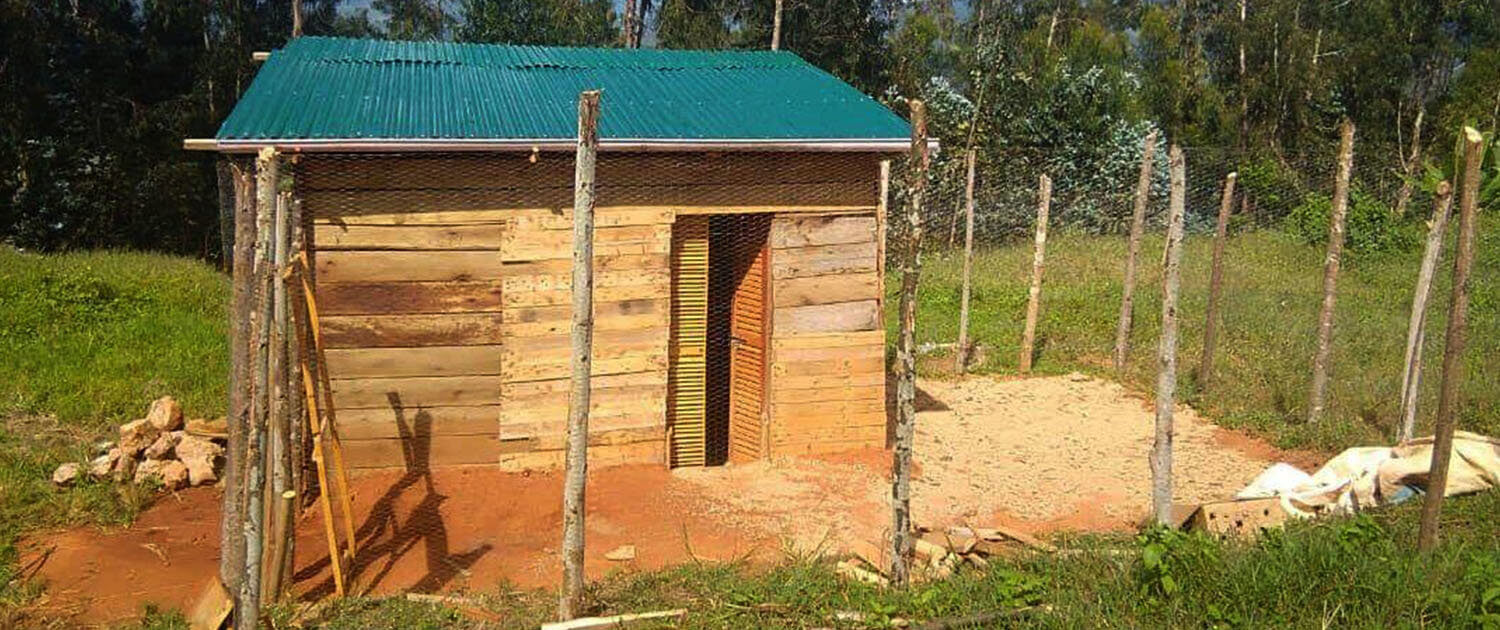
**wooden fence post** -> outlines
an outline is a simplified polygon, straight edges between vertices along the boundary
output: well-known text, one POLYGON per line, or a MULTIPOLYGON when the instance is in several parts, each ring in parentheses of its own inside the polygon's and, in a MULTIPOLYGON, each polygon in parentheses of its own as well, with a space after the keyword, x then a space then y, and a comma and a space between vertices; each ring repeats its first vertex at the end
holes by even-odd
POLYGON ((226 416, 226 452, 220 533, 220 581, 230 594, 238 593, 244 572, 245 556, 243 520, 246 449, 250 409, 252 321, 256 232, 255 178, 251 161, 236 159, 230 162, 234 191, 234 237, 232 271, 233 294, 230 315, 230 356, 231 364, 228 409, 226 416))
POLYGON ((1222 291, 1223 260, 1227 237, 1227 226, 1234 196, 1237 178, 1237 173, 1231 172, 1226 177, 1222 194, 1221 204, 1217 220, 1212 256, 1210 282, 1203 342, 1202 354, 1198 369, 1198 384, 1200 388, 1206 388, 1211 380, 1219 315, 1218 306, 1222 291))
POLYGON ((598 145, 597 128, 600 105, 600 91, 581 92, 578 107, 578 143, 575 161, 575 192, 573 216, 572 304, 571 323, 571 377, 563 507, 563 556, 564 578, 558 613, 561 620, 574 619, 582 613, 584 582, 585 491, 587 470, 587 450, 591 387, 591 347, 593 334, 593 243, 595 192, 595 169, 598 145))
POLYGON ((921 266, 920 251, 922 235, 921 210, 930 160, 927 139, 925 106, 921 100, 911 100, 910 105, 912 140, 908 179, 909 198, 907 207, 908 235, 906 251, 902 261, 902 282, 900 300, 900 336, 897 354, 897 402, 892 474, 892 517, 890 582, 897 587, 907 584, 909 569, 908 564, 913 548, 910 508, 910 474, 915 422, 915 326, 916 294, 921 266))
POLYGON ((1346 118, 1339 129, 1341 138, 1334 194, 1329 222, 1329 233, 1323 283, 1323 292, 1318 323, 1317 348, 1313 364, 1313 373, 1307 422, 1313 425, 1321 420, 1325 411, 1336 297, 1336 288, 1345 236, 1345 226, 1353 161, 1354 124, 1346 118))
POLYGON ((1462 361, 1466 343, 1468 296, 1477 229, 1476 218, 1484 148, 1484 137, 1472 127, 1465 127, 1465 166, 1460 199, 1459 225, 1442 367, 1440 391, 1435 427, 1431 465, 1419 526, 1418 547, 1424 553, 1431 551, 1437 543, 1440 513, 1445 494, 1455 428, 1455 407, 1458 403, 1458 392, 1463 370, 1462 361))
POLYGON ((1145 139, 1142 155, 1137 189, 1135 194, 1122 289, 1122 296, 1112 363, 1117 373, 1122 373, 1128 357, 1133 315, 1133 297, 1137 264, 1144 228, 1152 175, 1155 148, 1158 136, 1156 131, 1152 131, 1145 139))
POLYGON ((781 37, 783 5, 783 0, 775 0, 774 6, 773 29, 770 50, 779 50, 781 37))
POLYGON ((1417 280, 1410 317, 1401 391, 1400 410, 1402 421, 1397 440, 1404 442, 1414 438, 1415 423, 1420 387, 1427 306, 1432 282, 1445 237, 1452 206, 1451 184, 1447 181, 1443 181, 1438 184, 1434 200, 1435 207, 1417 280))
POLYGON ((267 366, 268 376, 268 408, 265 450, 270 482, 265 490, 265 544, 263 549, 261 601, 263 606, 270 606, 279 599, 285 567, 287 545, 292 525, 290 485, 291 470, 288 363, 287 356, 289 339, 286 283, 284 276, 290 245, 289 194, 277 192, 273 219, 271 317, 268 336, 270 343, 267 366))
POLYGON ((1161 335, 1159 349, 1155 433, 1151 457, 1153 512, 1155 523, 1165 525, 1171 521, 1173 454, 1172 450, 1177 361, 1177 312, 1180 281, 1180 266, 1185 214, 1185 165, 1182 150, 1174 144, 1169 148, 1169 157, 1171 184, 1168 221, 1164 257, 1161 335))
POLYGON ((236 627, 249 628, 258 627, 261 607, 262 553, 264 546, 265 441, 271 398, 269 390, 269 371, 270 331, 273 314, 273 284, 275 275, 272 226, 276 201, 276 184, 279 178, 279 156, 273 147, 260 150, 256 163, 256 235, 251 330, 252 339, 250 409, 245 456, 246 474, 243 523, 245 550, 244 570, 236 608, 236 627))
POLYGON ((971 147, 966 154, 966 190, 965 194, 966 216, 965 244, 962 277, 961 302, 958 337, 955 353, 955 372, 962 375, 965 371, 969 353, 969 341, 968 334, 970 315, 971 289, 971 278, 973 258, 974 220, 974 203, 976 156, 975 152, 971 147))
POLYGON ((1019 370, 1024 374, 1032 369, 1035 331, 1039 315, 1041 288, 1044 270, 1045 249, 1052 191, 1052 182, 1049 176, 1044 174, 1039 177, 1038 208, 1034 245, 1034 256, 1028 304, 1019 360, 1019 370))

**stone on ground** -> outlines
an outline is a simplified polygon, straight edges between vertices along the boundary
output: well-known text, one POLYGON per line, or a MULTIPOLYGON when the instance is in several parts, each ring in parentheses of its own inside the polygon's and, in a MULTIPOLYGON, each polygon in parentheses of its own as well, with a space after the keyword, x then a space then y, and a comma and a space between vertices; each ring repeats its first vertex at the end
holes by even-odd
POLYGON ((171 396, 163 396, 152 403, 147 415, 147 420, 160 431, 173 431, 183 428, 183 413, 180 404, 171 396))
POLYGON ((622 545, 604 554, 607 560, 620 562, 634 560, 636 557, 636 547, 633 545, 622 545))
POLYGON ((185 433, 181 431, 172 431, 170 432, 162 433, 153 444, 144 451, 144 456, 148 459, 170 459, 174 450, 178 445, 185 433))
POLYGON ((160 437, 162 430, 144 418, 121 425, 119 430, 120 436, 119 447, 126 457, 134 457, 152 445, 160 437))
POLYGON ((80 467, 78 463, 69 462, 61 465, 55 470, 52 479, 53 483, 59 486, 67 486, 72 484, 78 477, 80 473, 80 467))
POLYGON ((121 449, 114 447, 90 462, 89 474, 96 479, 101 479, 107 477, 115 468, 122 455, 121 449))
POLYGON ((166 460, 158 467, 157 474, 166 490, 177 490, 186 487, 189 482, 189 472, 187 468, 182 462, 175 460, 166 460))
POLYGON ((208 439, 189 434, 185 434, 176 446, 176 455, 186 467, 191 485, 195 486, 215 481, 217 477, 215 468, 216 460, 225 453, 223 447, 208 439))

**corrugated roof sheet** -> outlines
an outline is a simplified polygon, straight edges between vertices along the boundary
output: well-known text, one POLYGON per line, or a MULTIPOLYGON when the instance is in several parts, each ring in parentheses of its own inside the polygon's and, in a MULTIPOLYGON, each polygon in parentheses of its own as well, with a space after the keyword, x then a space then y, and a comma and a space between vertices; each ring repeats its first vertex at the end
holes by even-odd
POLYGON ((578 93, 590 89, 602 89, 601 139, 640 140, 845 140, 902 139, 910 134, 906 122, 868 96, 788 52, 599 49, 301 37, 271 55, 217 134, 219 140, 355 139, 495 139, 558 140, 575 138, 578 93))

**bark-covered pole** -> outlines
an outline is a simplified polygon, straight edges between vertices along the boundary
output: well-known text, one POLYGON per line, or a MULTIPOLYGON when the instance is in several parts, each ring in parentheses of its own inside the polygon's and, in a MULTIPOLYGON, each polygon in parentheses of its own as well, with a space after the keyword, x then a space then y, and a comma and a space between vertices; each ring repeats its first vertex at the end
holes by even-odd
POLYGON ((563 506, 563 558, 564 578, 558 613, 561 620, 574 619, 582 613, 584 584, 585 489, 587 470, 587 449, 591 386, 591 347, 593 335, 593 245, 595 190, 595 170, 598 144, 597 127, 600 110, 600 91, 581 92, 578 107, 578 143, 575 164, 575 191, 573 218, 572 302, 571 329, 571 376, 563 506))
POLYGON ((1455 429, 1455 407, 1458 403, 1459 387, 1463 379, 1462 364, 1467 334, 1467 311, 1477 228, 1476 219, 1484 143, 1482 135, 1472 127, 1465 127, 1465 169, 1461 188, 1458 235, 1453 272, 1438 405, 1434 432, 1432 461, 1419 525, 1418 546, 1421 551, 1430 552, 1438 541, 1439 518, 1446 489, 1455 429))
POLYGON ((236 159, 231 162, 234 196, 234 244, 232 268, 232 300, 229 324, 231 365, 226 430, 227 434, 220 533, 220 580, 229 593, 238 593, 244 572, 245 546, 243 523, 246 445, 250 411, 252 322, 255 290, 254 274, 256 231, 255 179, 252 162, 236 159))
POLYGON ((961 374, 965 372, 968 359, 970 342, 968 335, 970 315, 971 289, 971 278, 973 259, 975 172, 976 153, 971 147, 966 155, 965 228, 965 243, 962 276, 961 303, 957 344, 955 352, 955 372, 961 374))
POLYGON ((1218 307, 1222 291, 1223 261, 1227 238, 1227 228, 1233 201, 1237 177, 1237 173, 1229 173, 1225 180, 1217 222, 1212 255, 1209 292, 1206 315, 1202 353, 1198 369, 1198 384, 1200 388, 1206 388, 1211 380, 1219 316, 1218 307))
POLYGON ((1334 192, 1329 220, 1329 232, 1323 284, 1323 291, 1319 317, 1317 347, 1313 365, 1313 373, 1308 412, 1308 424, 1314 424, 1320 421, 1324 415, 1329 375, 1336 296, 1336 289, 1345 237, 1345 226, 1353 162, 1354 124, 1346 119, 1340 127, 1341 138, 1334 192))
POLYGON ((268 475, 265 509, 265 542, 262 565, 262 604, 267 607, 278 601, 281 591, 287 542, 291 536, 291 498, 285 494, 291 490, 290 428, 287 347, 289 334, 286 288, 282 272, 286 267, 290 245, 289 195, 278 191, 273 218, 272 273, 272 315, 269 327, 268 384, 269 409, 266 433, 268 440, 265 447, 268 475))
POLYGON ((274 216, 279 175, 279 156, 272 147, 261 149, 257 159, 256 204, 256 234, 251 335, 252 340, 250 410, 245 454, 246 480, 244 488, 245 504, 243 517, 244 547, 244 568, 236 609, 235 627, 246 628, 258 627, 260 614, 262 552, 264 545, 265 439, 271 399, 269 388, 269 329, 273 313, 272 289, 275 276, 272 223, 274 216))
POLYGON ((1129 344, 1133 315, 1133 298, 1138 257, 1143 236, 1151 182, 1155 148, 1158 136, 1156 131, 1151 131, 1144 140, 1137 190, 1135 194, 1122 289, 1122 296, 1112 363, 1117 373, 1123 372, 1129 351, 1129 344))
POLYGON ((911 100, 910 104, 912 143, 908 168, 907 241, 902 263, 902 281, 900 299, 900 335, 897 356, 897 402, 892 474, 891 584, 903 587, 907 582, 913 545, 910 506, 910 477, 915 425, 915 328, 916 294, 921 266, 920 251, 922 235, 921 211, 930 161, 927 138, 925 104, 919 100, 911 100))
POLYGON ((1442 181, 1437 188, 1434 201, 1435 206, 1423 257, 1420 267, 1411 310, 1401 390, 1400 411, 1402 422, 1397 438, 1403 442, 1412 439, 1414 435, 1422 368, 1422 356, 1425 339, 1428 300, 1430 296, 1431 285, 1446 234, 1452 205, 1451 184, 1447 181, 1442 181))
POLYGON ((1156 523, 1166 525, 1171 521, 1175 388, 1176 390, 1178 302, 1185 208, 1185 165, 1182 150, 1174 144, 1169 149, 1171 187, 1164 259, 1161 334, 1158 358, 1158 379, 1155 405, 1156 413, 1154 442, 1150 460, 1152 479, 1153 515, 1156 523))
POLYGON ((782 25, 783 3, 784 4, 783 0, 775 0, 774 7, 773 27, 772 36, 770 47, 771 50, 779 50, 780 46, 782 25))
POLYGON ((292 18, 292 28, 291 37, 296 38, 302 36, 304 19, 302 0, 292 0, 291 4, 292 18))
POLYGON ((1023 373, 1029 372, 1032 366, 1034 350, 1034 339, 1039 316, 1042 283, 1045 264, 1045 249, 1052 191, 1052 182, 1049 176, 1044 174, 1039 177, 1038 198, 1038 209, 1035 232, 1033 264, 1031 282, 1028 295, 1028 303, 1019 359, 1019 370, 1023 373))

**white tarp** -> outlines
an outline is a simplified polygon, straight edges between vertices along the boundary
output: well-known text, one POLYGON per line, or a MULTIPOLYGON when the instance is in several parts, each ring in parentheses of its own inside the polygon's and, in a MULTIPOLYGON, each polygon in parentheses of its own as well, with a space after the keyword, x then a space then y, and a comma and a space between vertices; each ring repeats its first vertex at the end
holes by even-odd
MULTIPOLYGON (((1433 452, 1432 437, 1416 439, 1393 447, 1364 447, 1348 449, 1328 462, 1312 476, 1288 464, 1278 463, 1267 469, 1235 497, 1241 499, 1280 497, 1283 508, 1292 516, 1307 517, 1333 512, 1350 511, 1403 501, 1425 490, 1433 452)), ((1472 433, 1459 431, 1455 435, 1445 495, 1450 496, 1488 490, 1500 485, 1500 440, 1472 433)))

